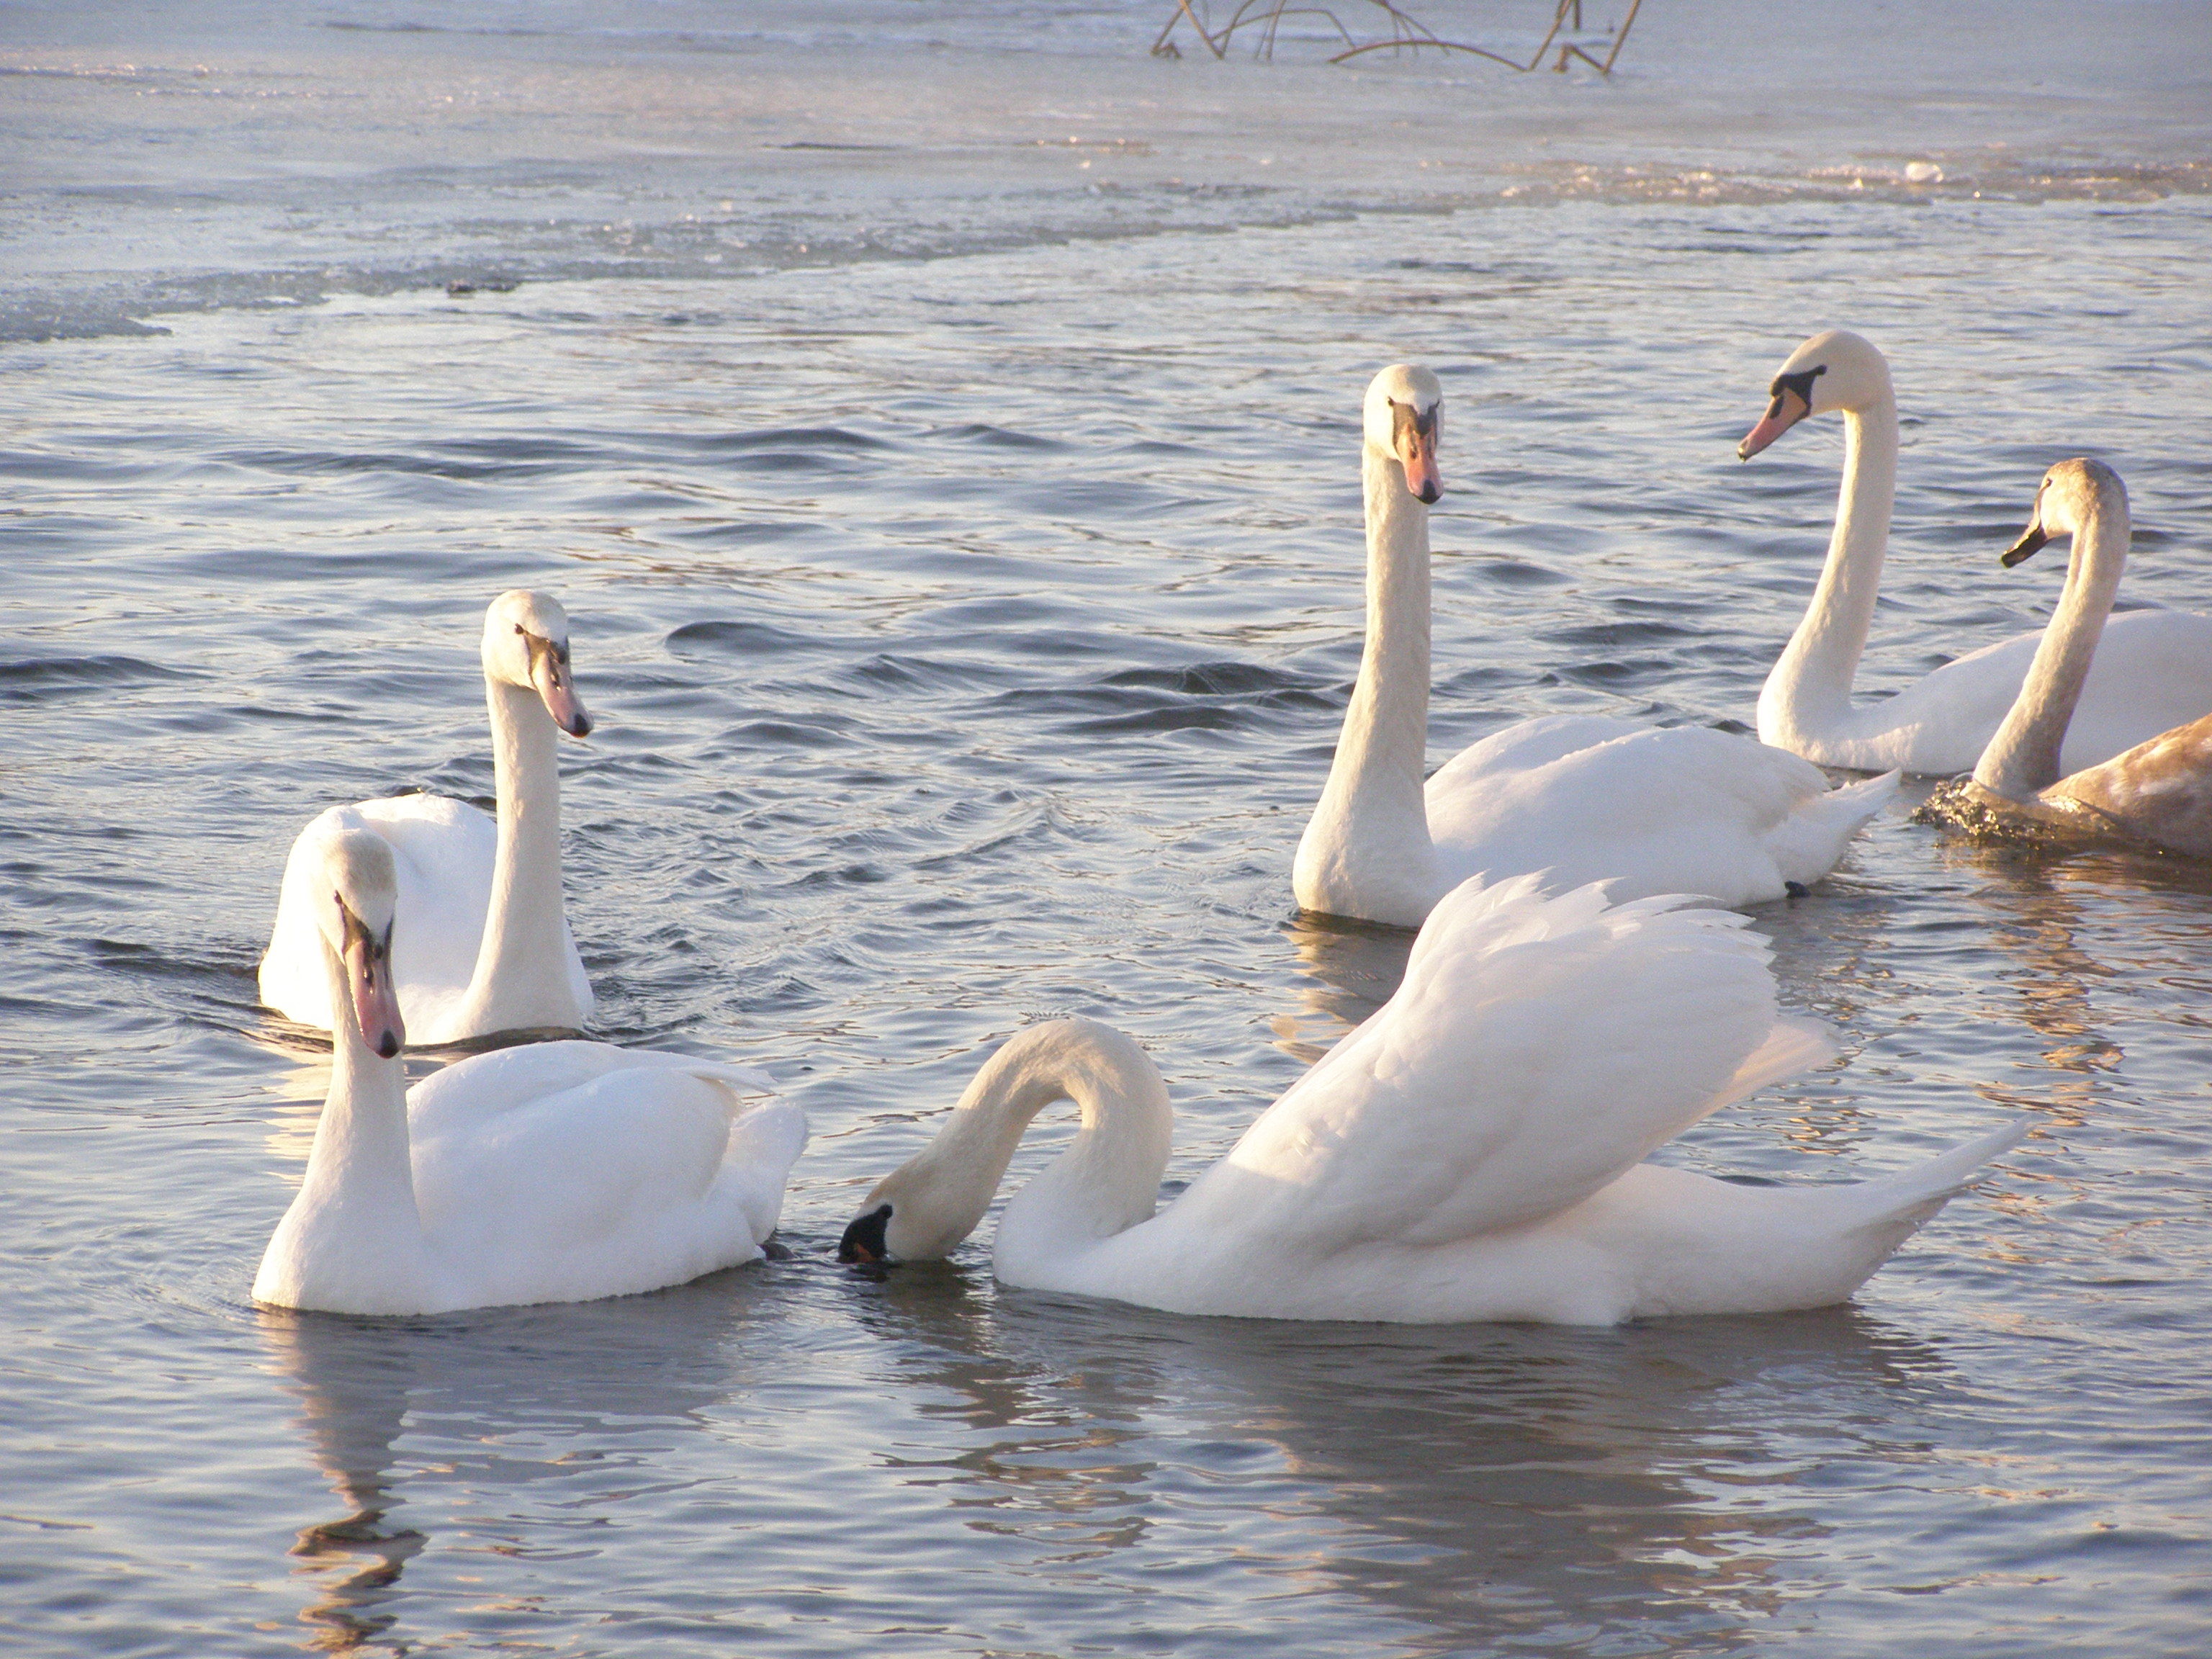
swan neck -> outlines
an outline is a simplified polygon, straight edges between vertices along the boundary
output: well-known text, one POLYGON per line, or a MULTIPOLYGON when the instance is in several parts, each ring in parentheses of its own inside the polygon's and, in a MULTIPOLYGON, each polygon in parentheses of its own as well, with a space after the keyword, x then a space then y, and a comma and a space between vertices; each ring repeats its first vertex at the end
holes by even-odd
POLYGON ((1361 666, 1346 718, 1329 782, 1332 793, 1342 783, 1352 796, 1419 818, 1426 833, 1421 790, 1425 770, 1431 645, 1431 557, 1428 508, 1406 488, 1399 463, 1369 448, 1364 457, 1367 551, 1365 635, 1361 666))
POLYGON ((1762 689, 1759 713, 1759 735, 1763 741, 1794 750, 1844 721, 1850 714, 1852 683, 1867 641, 1880 587, 1893 506, 1899 447, 1898 416, 1893 396, 1888 390, 1863 406, 1844 410, 1845 454, 1835 522, 1825 564, 1808 610, 1762 689))
POLYGON ((402 1061, 376 1055, 361 1032, 345 965, 326 940, 323 948, 333 1016, 333 1078, 319 1121, 302 1186, 301 1200, 314 1200, 323 1209, 348 1212, 421 1232, 412 1183, 411 1157, 402 1061))
POLYGON ((487 692, 494 750, 497 821, 496 850, 485 927, 466 1000, 477 1031, 574 1026, 580 1018, 568 986, 568 944, 560 862, 560 786, 555 724, 535 690, 487 678, 487 692))
POLYGON ((1012 1282, 1035 1282, 1048 1263, 1058 1261, 1152 1218, 1172 1139, 1172 1111, 1158 1070, 1129 1038, 1110 1032, 1111 1043, 1080 1042, 1022 1079, 1011 1097, 1009 1109, 1025 1127, 1042 1106, 1060 1098, 1073 1100, 1081 1115, 1078 1134, 1066 1151, 1010 1200, 1000 1222, 994 1253, 997 1270, 1012 1282))
POLYGON ((980 1224, 1021 1139, 1041 1110, 1059 1101, 1073 1100, 1081 1116, 1073 1144, 1011 1202, 1000 1224, 997 1251, 1002 1261, 1010 1244, 1018 1257, 1062 1245, 1069 1239, 1097 1239, 1124 1230, 1152 1215, 1171 1141, 1172 1115, 1157 1070, 1132 1040, 1085 1021, 1073 1035, 1060 1028, 1042 1028, 1010 1041, 976 1075, 943 1129, 921 1154, 881 1184, 869 1201, 888 1198, 899 1213, 894 1226, 908 1239, 901 1254, 941 1255, 980 1224))
POLYGON ((1977 784, 2008 799, 2025 802, 2060 781, 2063 744, 2123 574, 2131 532, 2125 504, 2102 501, 2089 509, 2075 532, 2064 587, 2014 702, 1983 754, 1972 776, 1977 784))
POLYGON ((1428 509, 1406 489, 1401 463, 1369 447, 1364 453, 1367 561, 1365 631, 1362 660, 1325 787, 1300 843, 1294 870, 1295 896, 1307 910, 1416 926, 1441 889, 1424 795, 1431 648, 1431 593, 1428 509))

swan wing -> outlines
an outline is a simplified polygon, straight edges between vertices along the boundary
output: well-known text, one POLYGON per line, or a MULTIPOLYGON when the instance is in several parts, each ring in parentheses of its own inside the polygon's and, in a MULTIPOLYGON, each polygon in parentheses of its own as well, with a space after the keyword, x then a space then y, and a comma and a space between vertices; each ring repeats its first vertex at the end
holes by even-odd
POLYGON ((584 1039, 519 1044, 476 1054, 446 1066, 414 1085, 408 1093, 410 1133, 416 1140, 473 1128, 614 1074, 656 1071, 678 1072, 720 1081, 744 1094, 775 1093, 773 1079, 756 1069, 686 1054, 626 1048, 584 1039))
MULTIPOLYGON (((1780 898, 1789 881, 1816 878, 1839 854, 1849 831, 1826 837, 1827 861, 1807 872, 1801 843, 1812 840, 1791 820, 1832 794, 1820 769, 1781 749, 1705 727, 1654 728, 1626 722, 1628 731, 1529 767, 1508 771, 1445 769, 1431 781, 1428 816, 1438 856, 1453 876, 1496 878, 1544 872, 1557 890, 1605 880, 1620 899, 1688 892, 1736 905, 1780 898)), ((1850 828, 1876 810, 1887 793, 1871 792, 1850 828)))
POLYGON ((1648 728, 1643 723, 1621 717, 1592 714, 1562 714, 1527 719, 1510 724, 1456 753, 1427 781, 1426 790, 1432 819, 1439 799, 1447 800, 1474 780, 1542 766, 1562 757, 1648 728))
POLYGON ((571 1042, 521 1046, 470 1058, 418 1084, 409 1097, 416 1192, 425 1230, 453 1273, 474 1279, 466 1294, 480 1303, 578 1300, 674 1284, 752 1257, 775 1220, 787 1174, 805 1139, 805 1119, 797 1108, 779 1101, 744 1112, 741 1095, 770 1086, 765 1076, 748 1068, 687 1056, 571 1042))
MULTIPOLYGON (((1824 763, 1872 769, 1895 767, 1920 775, 1948 776, 1971 771, 2014 701, 2043 635, 2040 629, 2010 636, 1957 658, 1890 696, 1861 702, 1831 730, 1810 733, 1803 752, 1824 763)), ((2157 735, 2212 713, 2212 617, 2189 612, 2149 608, 2114 613, 2107 622, 2062 748, 2061 770, 2068 775, 2102 763, 2157 735)))
POLYGON ((1236 1147, 1172 1208, 1196 1225, 1232 1229, 1260 1246, 1318 1255, 1375 1241, 1437 1244, 1534 1221, 1577 1204, 1711 1109, 1827 1057, 1826 1040, 1811 1029, 1778 1019, 1765 945, 1736 915, 1686 908, 1678 896, 1610 906, 1595 885, 1546 897, 1533 877, 1486 887, 1468 882, 1441 902, 1420 933, 1399 993, 1261 1115, 1236 1147))

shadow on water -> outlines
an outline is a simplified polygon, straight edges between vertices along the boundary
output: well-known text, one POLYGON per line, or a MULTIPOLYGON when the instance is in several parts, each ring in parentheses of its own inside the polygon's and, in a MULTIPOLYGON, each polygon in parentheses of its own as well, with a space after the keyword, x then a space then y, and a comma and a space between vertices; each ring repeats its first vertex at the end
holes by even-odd
POLYGON ((1875 1435, 1950 1388, 1936 1351, 1848 1308, 1753 1319, 1691 1319, 1606 1331, 1544 1327, 1395 1327, 1194 1319, 1001 1288, 954 1267, 896 1271, 862 1303, 862 1322, 896 1351, 898 1382, 963 1435, 958 1455, 901 1464, 901 1479, 936 1489, 974 1524, 1025 1535, 1071 1577, 1114 1573, 1119 1552, 1182 1559, 1200 1595, 1225 1560, 1268 1583, 1242 1599, 1316 1594, 1352 1607, 1394 1653, 1574 1650, 1604 1632, 1609 1653, 1734 1652, 1753 1644, 1757 1626, 1809 1588, 1788 1562, 1822 1550, 1818 1443, 1833 1450, 1837 1431, 1875 1435))

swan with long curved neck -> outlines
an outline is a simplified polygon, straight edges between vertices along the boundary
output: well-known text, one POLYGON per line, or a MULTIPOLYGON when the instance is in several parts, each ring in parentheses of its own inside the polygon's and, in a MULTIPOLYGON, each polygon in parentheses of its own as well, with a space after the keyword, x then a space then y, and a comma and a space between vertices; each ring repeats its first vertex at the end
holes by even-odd
POLYGON ((581 1300, 657 1289, 757 1257, 779 1215, 787 1174, 805 1141, 805 1121, 797 1107, 776 1102, 744 1110, 741 1096, 774 1089, 761 1073, 691 1057, 574 1041, 531 1044, 471 1057, 406 1090, 399 1054, 407 1033, 390 968, 403 923, 393 849, 383 838, 361 828, 324 824, 299 852, 327 993, 336 1012, 332 1078, 301 1185, 269 1243, 252 1290, 254 1299, 271 1304, 360 1315, 422 1314, 483 1306, 581 1300))
POLYGON ((1653 1315, 1760 1312, 1844 1301, 1905 1239, 2027 1128, 2015 1122, 1901 1173, 1860 1183, 1749 1188, 1640 1160, 1713 1110, 1828 1057, 1821 1036, 1778 1017, 1765 946, 1735 915, 1684 908, 1679 896, 1611 906, 1595 885, 1551 897, 1522 877, 1490 888, 1468 882, 1434 908, 1396 994, 1261 1115, 1229 1153, 1155 1214, 1171 1139, 1171 1107, 1158 1069, 1130 1038, 1090 1020, 1061 1020, 1020 1032, 987 1061, 933 1141, 870 1191, 839 1247, 844 1261, 910 1261, 944 1256, 977 1227, 1029 1123, 1054 1101, 1073 1099, 1082 1117, 1073 1144, 1006 1203, 992 1262, 1001 1280, 1194 1315, 1421 1322, 1508 1319, 1600 1324, 1653 1315))
MULTIPOLYGON (((1792 353, 1770 383, 1768 410, 1741 441, 1738 455, 1747 461, 1807 417, 1840 411, 1846 429, 1844 469, 1830 550, 1808 609, 1761 689, 1757 719, 1759 738, 1823 765, 1948 776, 1972 769, 2016 697, 2042 635, 2028 631, 1958 658, 1887 698, 1856 703, 1851 692, 1879 596, 1895 493, 1899 452, 1898 409, 1887 359, 1872 343, 1850 331, 1829 330, 1809 337, 1792 353)), ((2212 617, 2164 610, 2141 610, 2112 618, 2066 737, 2062 765, 2069 771, 2092 766, 2169 728, 2212 711, 2212 617)))
POLYGON ((2039 488, 2030 526, 2002 558, 2010 568, 2057 538, 2071 537, 2072 549, 2064 589, 2014 702, 1969 778, 1941 787, 1917 816, 1985 835, 2052 842, 2121 839, 2197 857, 2212 857, 2212 714, 2164 732, 2100 764, 2066 774, 2061 757, 2069 724, 2098 656, 2130 549, 2131 525, 2125 486, 2108 465, 2080 458, 2051 466, 2039 488))
POLYGON ((258 970, 262 1001, 291 1020, 330 1030, 333 1025, 313 913, 316 896, 303 862, 313 837, 328 828, 362 829, 390 842, 398 864, 401 946, 394 965, 400 1005, 415 1042, 432 1045, 523 1030, 576 1030, 590 1018, 595 1000, 565 918, 560 860, 560 789, 556 732, 585 737, 592 725, 573 686, 568 617, 556 600, 527 590, 513 590, 495 599, 486 614, 481 648, 494 749, 496 817, 448 798, 416 793, 328 809, 297 840, 287 864, 272 939, 258 970))
POLYGON ((1297 902, 1310 913, 1415 927, 1441 896, 1473 874, 1498 878, 1544 870, 1559 888, 1609 879, 1617 898, 1691 891, 1732 906, 1778 899, 1827 873, 1856 830, 1892 796, 1897 781, 1881 778, 1833 790, 1816 768, 1786 752, 1702 727, 1663 728, 1607 715, 1547 716, 1517 721, 1459 753, 1424 782, 1431 663, 1430 507, 1440 495, 1441 386, 1429 370, 1400 364, 1376 375, 1364 399, 1363 463, 1368 550, 1366 633, 1361 665, 1328 781, 1297 852, 1293 877, 1297 902))

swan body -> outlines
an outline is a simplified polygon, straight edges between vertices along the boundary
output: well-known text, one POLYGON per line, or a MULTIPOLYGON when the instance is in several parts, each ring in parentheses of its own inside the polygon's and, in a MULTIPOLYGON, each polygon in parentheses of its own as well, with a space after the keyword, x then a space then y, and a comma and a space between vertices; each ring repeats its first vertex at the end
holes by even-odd
POLYGON ((515 1304, 574 1301, 653 1290, 755 1258, 778 1218, 787 1174, 805 1141, 805 1121, 797 1107, 776 1102, 743 1110, 740 1096, 773 1089, 759 1072, 690 1057, 573 1040, 507 1048, 462 1060, 405 1091, 399 1054, 405 1027, 389 973, 398 886, 390 843, 369 830, 326 824, 311 843, 318 930, 331 1001, 337 1013, 332 1079, 301 1187, 270 1241, 252 1291, 264 1304, 359 1315, 410 1315, 515 1304))
POLYGON ((2063 757, 2070 744, 2069 722, 2112 635, 2106 619, 2122 576, 2131 536, 2125 485, 2111 469, 2094 460, 2075 459, 2053 465, 2039 487, 2032 523, 2003 559, 2014 565, 2058 536, 2073 538, 2066 585, 2015 701, 1978 761, 1972 778, 1940 787, 1922 810, 1922 817, 1979 833, 2049 842, 2119 839, 2196 857, 2212 857, 2212 714, 2188 721, 2094 765, 2066 774, 2063 757))
MULTIPOLYGON (((1837 518, 1826 563, 1807 612, 1763 686, 1757 714, 1759 739, 1827 766, 1949 777, 1973 768, 2018 695, 2042 635, 2027 632, 1964 654, 1887 699, 1855 703, 1850 692, 1878 597, 1893 504, 1899 445, 1897 408, 1889 369, 1881 352, 1859 335, 1832 329, 1808 338, 1784 363, 1770 386, 1770 408, 1738 447, 1747 460, 1807 416, 1840 410, 1847 437, 1837 518)), ((2071 773, 2212 711, 2212 617, 2147 609, 2112 618, 2066 738, 2063 764, 2071 773)))
POLYGON ((1427 510, 1438 491, 1435 457, 1441 389, 1428 371, 1401 365, 1378 374, 1366 394, 1364 454, 1369 558, 1366 648, 1328 780, 1297 851, 1293 883, 1298 903, 1310 912, 1415 927, 1441 896, 1477 873, 1494 878, 1547 870, 1559 887, 1610 878, 1620 899, 1689 891, 1734 906, 1773 900, 1827 873, 1856 830, 1895 793, 1893 775, 1832 790, 1816 767, 1790 753, 1705 728, 1661 728, 1601 714, 1540 717, 1513 724, 1459 753, 1423 784, 1430 668, 1431 603, 1427 510))
POLYGON ((395 970, 401 1010, 414 1041, 433 1045, 514 1030, 580 1029, 594 1008, 594 997, 565 917, 559 861, 559 787, 556 729, 581 737, 592 726, 570 682, 568 618, 559 604, 545 596, 519 589, 501 595, 488 610, 483 644, 499 809, 496 819, 464 802, 420 793, 329 808, 302 831, 288 859, 272 938, 258 970, 262 1001, 291 1020, 330 1030, 333 1023, 315 918, 315 850, 339 830, 362 830, 385 838, 393 851, 399 884, 395 970))
POLYGON ((1765 946, 1733 915, 1688 908, 1679 896, 1612 905, 1595 885, 1552 896, 1525 876, 1491 886, 1466 883, 1433 909, 1396 994, 1261 1115, 1230 1152, 1156 1215, 1171 1133, 1171 1109, 1157 1068, 1130 1039, 1091 1020, 1063 1020, 1019 1033, 986 1063, 935 1139, 870 1194, 840 1249, 845 1261, 941 1257, 980 1223, 1025 1127, 1046 1104, 1073 1097, 1083 1120, 1073 1145, 1006 1203, 993 1252, 996 1276, 1012 1285, 1097 1296, 1186 1314, 1421 1322, 1512 1319, 1598 1325, 1659 1315, 1759 1312, 1843 1301, 1986 1161, 2026 1133, 2014 1123, 1904 1173, 1861 1183, 1754 1188, 1639 1161, 1707 1114, 1828 1056, 1820 1035, 1778 1017, 1765 946))

